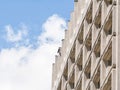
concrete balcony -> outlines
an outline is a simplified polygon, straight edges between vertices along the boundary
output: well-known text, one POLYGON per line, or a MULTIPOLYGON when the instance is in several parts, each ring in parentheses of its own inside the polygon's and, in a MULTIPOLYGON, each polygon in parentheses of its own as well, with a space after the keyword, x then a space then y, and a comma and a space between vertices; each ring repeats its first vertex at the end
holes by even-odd
POLYGON ((94 72, 100 62, 101 50, 101 37, 99 37, 96 41, 96 42, 93 48, 92 56, 91 63, 92 61, 91 70, 91 74, 92 76, 94 72))
POLYGON ((83 66, 83 52, 81 52, 76 62, 75 69, 75 86, 76 86, 80 78, 83 68, 82 64, 83 66))

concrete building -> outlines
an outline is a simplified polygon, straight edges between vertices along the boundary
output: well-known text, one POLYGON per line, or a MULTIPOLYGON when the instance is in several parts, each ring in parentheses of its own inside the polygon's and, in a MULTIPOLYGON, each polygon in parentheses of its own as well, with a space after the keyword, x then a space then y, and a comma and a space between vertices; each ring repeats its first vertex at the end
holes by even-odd
POLYGON ((71 14, 71 17, 69 22, 68 23, 68 30, 65 31, 65 37, 62 41, 62 46, 58 50, 59 55, 56 55, 55 62, 53 65, 52 84, 52 90, 120 90, 120 0, 75 0, 74 3, 74 10, 71 14))

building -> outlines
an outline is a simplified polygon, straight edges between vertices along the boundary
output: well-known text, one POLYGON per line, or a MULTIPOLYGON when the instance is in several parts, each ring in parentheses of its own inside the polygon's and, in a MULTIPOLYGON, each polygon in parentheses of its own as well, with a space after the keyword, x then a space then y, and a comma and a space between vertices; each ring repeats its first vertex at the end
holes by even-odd
POLYGON ((120 90, 120 0, 75 0, 74 3, 74 10, 71 14, 71 17, 69 22, 68 23, 68 30, 65 31, 65 37, 62 41, 62 46, 58 50, 59 55, 56 55, 55 62, 53 65, 52 84, 52 90, 120 90))

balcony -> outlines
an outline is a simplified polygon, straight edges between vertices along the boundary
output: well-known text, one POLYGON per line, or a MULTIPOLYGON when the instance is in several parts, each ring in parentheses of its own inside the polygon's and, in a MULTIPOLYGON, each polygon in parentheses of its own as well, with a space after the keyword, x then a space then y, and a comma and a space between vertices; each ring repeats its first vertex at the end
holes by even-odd
POLYGON ((82 63, 83 65, 83 52, 81 52, 76 62, 75 73, 75 87, 78 82, 81 75, 81 73, 83 68, 82 63))

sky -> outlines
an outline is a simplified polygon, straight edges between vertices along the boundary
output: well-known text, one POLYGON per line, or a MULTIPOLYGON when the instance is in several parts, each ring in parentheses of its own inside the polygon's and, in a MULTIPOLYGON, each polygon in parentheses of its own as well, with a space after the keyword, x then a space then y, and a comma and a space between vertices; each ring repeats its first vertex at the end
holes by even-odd
POLYGON ((0 0, 0 90, 51 90, 52 68, 52 64, 54 61, 55 56, 57 53, 58 47, 62 46, 61 45, 61 41, 64 37, 64 30, 67 29, 67 21, 68 21, 70 17, 70 13, 72 12, 73 8, 73 0, 21 0, 0 0))

